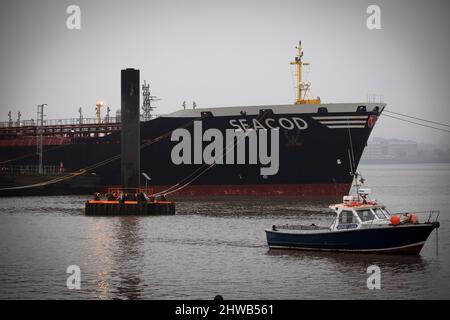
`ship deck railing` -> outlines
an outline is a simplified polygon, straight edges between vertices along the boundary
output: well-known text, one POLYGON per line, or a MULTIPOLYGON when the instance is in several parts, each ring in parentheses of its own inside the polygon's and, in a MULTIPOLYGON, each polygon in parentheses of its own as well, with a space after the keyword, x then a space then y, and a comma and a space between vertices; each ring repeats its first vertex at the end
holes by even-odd
MULTIPOLYGON (((69 126, 92 125, 100 125, 121 124, 121 117, 119 116, 117 117, 104 117, 99 123, 98 118, 78 118, 56 119, 47 119, 43 120, 41 125, 40 121, 35 121, 34 119, 28 120, 12 121, 8 121, 0 122, 0 128, 19 128, 47 126, 69 126)), ((141 121, 146 121, 154 119, 159 117, 162 115, 156 114, 151 116, 151 118, 146 118, 142 116, 140 118, 141 121)))
MULTIPOLYGON (((32 120, 27 120, 16 122, 9 121, 7 122, 0 122, 0 137, 7 138, 37 136, 41 134, 44 136, 53 136, 58 135, 66 137, 76 137, 99 136, 121 130, 121 122, 120 117, 111 117, 109 118, 103 118, 100 123, 97 118, 88 118, 54 119, 44 120, 42 124, 32 120)), ((140 120, 144 122, 158 117, 161 115, 153 115, 149 120, 141 116, 140 120)))
MULTIPOLYGON (((112 117, 110 118, 105 118, 99 123, 97 118, 80 118, 58 119, 49 119, 42 122, 42 126, 71 126, 88 125, 90 124, 95 125, 102 124, 100 125, 120 123, 120 118, 112 117)), ((31 120, 0 122, 0 128, 16 128, 33 127, 37 127, 41 126, 41 123, 36 121, 32 119, 31 120)))

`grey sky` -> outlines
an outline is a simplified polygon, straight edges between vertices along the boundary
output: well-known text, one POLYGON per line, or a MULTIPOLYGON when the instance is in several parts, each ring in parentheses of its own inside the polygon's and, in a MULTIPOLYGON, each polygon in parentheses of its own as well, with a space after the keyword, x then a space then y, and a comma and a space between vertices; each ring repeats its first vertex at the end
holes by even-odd
MULTIPOLYGON (((127 67, 140 68, 142 78, 150 82, 153 93, 164 99, 158 104, 158 114, 178 110, 185 99, 190 107, 194 99, 199 107, 212 107, 242 105, 286 104, 295 101, 290 61, 295 53, 294 47, 300 38, 303 42, 306 60, 312 64, 309 75, 313 93, 320 96, 323 102, 365 102, 367 93, 382 93, 389 109, 447 123, 450 119, 450 40, 450 3, 446 1, 365 1, 338 1, 326 0, 304 1, 109 1, 3 0, 0 5, 0 119, 6 122, 8 110, 12 110, 15 120, 17 111, 21 111, 24 119, 36 118, 36 104, 47 103, 46 118, 74 118, 80 105, 86 116, 94 117, 95 102, 102 98, 114 111, 120 108, 120 69, 127 67), (82 30, 71 31, 66 28, 66 7, 74 3, 81 7, 82 30), (374 3, 381 7, 382 30, 367 30, 366 25, 366 7, 374 3)), ((375 129, 373 136, 395 137, 450 146, 449 134, 406 124, 384 117, 375 129)))

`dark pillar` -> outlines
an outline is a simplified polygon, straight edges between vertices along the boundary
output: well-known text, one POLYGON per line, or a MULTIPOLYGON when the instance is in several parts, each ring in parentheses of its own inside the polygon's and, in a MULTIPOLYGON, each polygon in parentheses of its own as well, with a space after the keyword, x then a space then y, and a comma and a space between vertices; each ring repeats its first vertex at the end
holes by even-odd
POLYGON ((121 70, 121 172, 122 188, 140 188, 140 100, 140 75, 139 70, 133 69, 121 70))

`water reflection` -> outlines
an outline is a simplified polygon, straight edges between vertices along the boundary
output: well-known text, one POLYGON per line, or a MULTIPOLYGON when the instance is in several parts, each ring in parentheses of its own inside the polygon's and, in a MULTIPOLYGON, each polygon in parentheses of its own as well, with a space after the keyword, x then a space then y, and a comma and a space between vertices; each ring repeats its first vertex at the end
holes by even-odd
POLYGON ((111 239, 107 223, 103 217, 98 219, 92 219, 92 223, 89 224, 90 232, 92 235, 94 247, 93 248, 93 252, 90 257, 99 269, 97 273, 97 299, 110 299, 109 277, 111 270, 111 258, 109 255, 111 248, 111 239))
POLYGON ((279 249, 269 249, 266 254, 271 256, 293 260, 304 260, 319 261, 322 263, 333 265, 337 268, 337 271, 348 272, 349 268, 364 269, 371 265, 377 265, 381 268, 385 268, 390 270, 393 272, 422 272, 427 268, 428 262, 421 255, 400 255, 378 254, 365 254, 336 252, 316 251, 287 250, 279 249))
POLYGON ((119 267, 116 271, 118 280, 117 293, 119 297, 124 297, 128 299, 137 299, 142 298, 142 277, 144 261, 143 260, 143 240, 141 232, 140 222, 141 220, 137 217, 130 216, 132 217, 120 217, 116 226, 114 234, 117 236, 116 249, 113 254, 114 264, 119 267), (127 266, 127 268, 123 268, 123 266, 127 266))
POLYGON ((143 259, 143 240, 140 225, 140 219, 137 217, 114 217, 112 218, 100 217, 98 218, 93 218, 89 230, 93 239, 94 246, 90 256, 92 264, 96 266, 97 272, 96 281, 97 287, 97 299, 123 298, 128 299, 138 299, 142 297, 142 283, 143 259))

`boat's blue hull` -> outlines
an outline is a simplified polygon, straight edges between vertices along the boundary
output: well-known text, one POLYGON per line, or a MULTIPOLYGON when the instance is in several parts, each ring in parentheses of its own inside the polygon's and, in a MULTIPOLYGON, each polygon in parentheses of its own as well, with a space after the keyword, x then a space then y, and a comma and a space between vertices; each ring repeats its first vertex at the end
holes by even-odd
POLYGON ((439 227, 439 223, 434 223, 412 224, 404 225, 368 228, 339 231, 329 231, 316 233, 288 232, 280 230, 266 230, 267 241, 270 248, 280 248, 306 250, 315 250, 338 251, 370 253, 388 253, 411 254, 419 254, 425 242, 434 228, 439 227))

